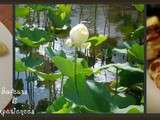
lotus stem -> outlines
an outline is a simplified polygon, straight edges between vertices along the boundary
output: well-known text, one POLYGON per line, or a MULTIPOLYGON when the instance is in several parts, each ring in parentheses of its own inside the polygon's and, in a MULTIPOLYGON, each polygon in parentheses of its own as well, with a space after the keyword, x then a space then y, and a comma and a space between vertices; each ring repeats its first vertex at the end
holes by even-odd
POLYGON ((117 95, 118 91, 117 92, 118 86, 118 81, 119 83, 118 76, 118 68, 116 68, 116 82, 115 91, 115 95, 117 95))
POLYGON ((64 76, 62 75, 61 82, 60 93, 60 97, 63 93, 63 88, 64 76))
POLYGON ((78 49, 79 48, 75 47, 75 54, 74 58, 75 56, 74 63, 75 63, 74 66, 74 75, 75 87, 78 98, 79 96, 78 88, 77 81, 77 53, 78 49))

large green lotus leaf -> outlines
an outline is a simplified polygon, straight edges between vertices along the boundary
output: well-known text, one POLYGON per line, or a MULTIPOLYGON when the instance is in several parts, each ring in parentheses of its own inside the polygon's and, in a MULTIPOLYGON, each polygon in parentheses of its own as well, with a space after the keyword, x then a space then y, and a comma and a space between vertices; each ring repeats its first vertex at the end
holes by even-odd
POLYGON ((111 102, 111 97, 109 92, 105 86, 99 83, 97 83, 89 81, 86 82, 86 80, 83 74, 78 74, 77 77, 77 87, 75 84, 75 80, 73 79, 68 79, 66 83, 65 83, 63 88, 65 97, 78 105, 83 105, 87 107, 87 108, 96 112, 110 112, 111 102))
POLYGON ((22 60, 25 64, 28 68, 29 67, 33 68, 42 64, 43 64, 43 57, 41 55, 34 53, 36 54, 30 54, 28 57, 22 58, 22 60))
MULTIPOLYGON (((74 73, 75 63, 72 61, 59 56, 55 56, 55 58, 54 56, 52 60, 53 62, 63 74, 69 77, 74 78, 74 74, 75 72, 74 73)), ((77 62, 77 63, 76 67, 77 65, 76 69, 77 68, 76 72, 77 70, 76 74, 82 73, 83 72, 83 68, 80 63, 81 62, 77 62)))
MULTIPOLYGON (((87 81, 87 89, 89 89, 89 90, 88 94, 90 95, 94 102, 96 107, 91 106, 93 105, 90 106, 91 105, 85 105, 90 107, 89 108, 93 110, 98 110, 98 112, 110 112, 111 108, 112 100, 111 96, 111 92, 110 92, 108 87, 105 84, 92 81, 87 81)), ((82 87, 81 89, 83 89, 82 87)))
POLYGON ((99 112, 109 112, 110 110, 110 94, 105 86, 102 84, 89 81, 88 82, 86 81, 84 69, 81 63, 78 59, 77 63, 76 78, 75 80, 74 68, 74 64, 76 64, 72 61, 59 56, 53 57, 53 59, 54 63, 62 73, 63 74, 69 77, 69 78, 64 85, 63 90, 64 97, 65 97, 78 105, 83 105, 92 110, 99 112))
MULTIPOLYGON (((69 77, 73 78, 74 76, 74 71, 75 63, 71 60, 69 60, 65 58, 66 56, 62 54, 59 55, 61 56, 53 56, 57 53, 52 53, 55 52, 51 50, 50 52, 48 48, 48 55, 52 57, 54 59, 52 59, 54 63, 63 74, 69 77)), ((77 74, 79 73, 83 73, 87 76, 91 76, 89 75, 93 74, 93 70, 92 69, 87 67, 88 66, 83 64, 85 64, 83 59, 77 59, 77 74), (82 63, 85 67, 85 68, 81 65, 82 63)))
POLYGON ((140 64, 144 64, 144 46, 143 45, 135 44, 133 45, 132 46, 129 50, 128 48, 128 53, 129 61, 138 62, 140 64))
POLYGON ((40 80, 41 81, 55 81, 62 76, 61 74, 57 73, 47 73, 49 74, 41 72, 40 72, 37 70, 32 68, 28 68, 28 72, 29 71, 36 74, 40 80))
POLYGON ((26 27, 23 27, 19 29, 17 29, 17 39, 21 41, 24 45, 35 48, 40 46, 40 45, 45 43, 51 41, 51 37, 54 35, 52 35, 46 31, 38 28, 33 28, 29 29, 31 28, 24 26, 26 27))
POLYGON ((29 37, 23 37, 25 38, 18 37, 18 38, 21 42, 27 46, 35 48, 38 48, 41 44, 42 43, 46 41, 44 38, 41 38, 40 41, 36 42, 35 42, 31 40, 27 38, 29 37))
POLYGON ((131 37, 133 40, 138 38, 142 38, 141 39, 144 37, 144 30, 145 30, 144 26, 139 26, 135 31, 131 33, 131 37))
POLYGON ((91 76, 93 74, 93 70, 90 68, 85 68, 84 67, 83 72, 86 76, 91 76))
POLYGON ((47 47, 45 50, 45 52, 51 59, 55 56, 60 56, 66 58, 65 52, 62 50, 58 50, 58 51, 53 49, 52 47, 47 47))
POLYGON ((16 72, 23 72, 27 70, 27 68, 23 62, 19 59, 16 59, 16 63, 15 68, 16 66, 16 72))
POLYGON ((16 7, 15 11, 16 17, 25 17, 29 15, 29 7, 25 5, 26 6, 22 6, 16 5, 15 9, 16 7))
POLYGON ((101 44, 108 39, 108 36, 105 36, 101 34, 97 35, 99 36, 94 36, 90 38, 89 38, 88 42, 91 42, 92 46, 97 46, 101 44))
POLYGON ((90 113, 95 111, 93 111, 88 109, 87 107, 80 105, 75 104, 68 100, 63 96, 61 96, 53 102, 49 107, 48 105, 47 112, 50 113, 55 114, 59 113, 57 114, 68 113, 90 113))
POLYGON ((70 113, 71 111, 72 103, 66 100, 65 97, 61 96, 56 100, 47 108, 47 112, 52 113, 56 113, 60 114, 65 113, 70 113))
POLYGON ((42 81, 55 81, 62 76, 61 75, 61 74, 56 73, 58 74, 54 73, 52 73, 46 74, 47 73, 38 72, 37 74, 39 79, 42 81))
POLYGON ((63 90, 64 90, 63 92, 65 97, 75 103, 79 105, 92 104, 94 104, 92 100, 91 100, 89 96, 86 97, 85 95, 88 95, 88 90, 86 90, 86 86, 87 87, 85 83, 84 82, 85 76, 84 78, 83 74, 77 74, 77 78, 76 82, 75 79, 68 79, 64 85, 63 90), (84 100, 87 98, 89 100, 84 100), (83 90, 82 88, 83 86, 83 90))
POLYGON ((119 72, 120 80, 119 84, 122 86, 130 87, 131 86, 135 84, 144 82, 144 73, 143 72, 135 71, 130 71, 124 70, 119 72))
POLYGON ((112 100, 113 104, 119 107, 120 108, 124 108, 129 106, 130 105, 135 105, 136 103, 136 101, 134 97, 127 95, 129 96, 123 95, 114 95, 113 97, 112 95, 112 100))
POLYGON ((144 4, 135 4, 133 5, 136 9, 137 10, 140 12, 143 12, 144 10, 144 4))
POLYGON ((48 17, 51 21, 54 27, 57 28, 63 28, 65 26, 69 26, 70 21, 71 9, 71 5, 57 5, 55 9, 49 9, 48 12, 48 17))
POLYGON ((108 69, 112 67, 116 68, 123 71, 123 70, 133 72, 138 72, 143 73, 143 70, 139 68, 131 66, 129 63, 119 63, 113 64, 115 63, 111 64, 113 63, 109 64, 108 64, 94 70, 95 73, 99 72, 101 70, 108 69))

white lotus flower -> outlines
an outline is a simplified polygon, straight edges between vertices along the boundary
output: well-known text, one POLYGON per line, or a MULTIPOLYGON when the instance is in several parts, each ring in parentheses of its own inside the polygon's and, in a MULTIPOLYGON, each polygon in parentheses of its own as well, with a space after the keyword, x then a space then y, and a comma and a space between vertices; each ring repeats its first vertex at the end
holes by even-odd
POLYGON ((70 38, 73 46, 77 47, 81 47, 81 45, 85 43, 88 39, 89 35, 89 32, 87 28, 84 24, 79 24, 75 26, 71 29, 70 34, 70 38))
POLYGON ((71 39, 67 39, 65 43, 68 47, 72 47, 72 40, 71 39))
POLYGON ((84 48, 89 49, 91 47, 91 43, 90 42, 86 42, 82 44, 81 43, 81 48, 84 48))

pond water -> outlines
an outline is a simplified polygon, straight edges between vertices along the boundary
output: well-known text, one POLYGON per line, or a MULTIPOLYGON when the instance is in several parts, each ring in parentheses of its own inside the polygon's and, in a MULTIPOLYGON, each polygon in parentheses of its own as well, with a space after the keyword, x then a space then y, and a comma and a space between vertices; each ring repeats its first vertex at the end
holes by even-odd
MULTIPOLYGON (((112 7, 107 5, 73 5, 72 10, 71 22, 71 26, 73 26, 81 22, 82 21, 86 21, 85 25, 89 28, 90 34, 97 34, 95 33, 109 35, 110 37, 114 37, 118 38, 117 41, 117 46, 120 47, 122 46, 123 38, 123 34, 119 31, 117 29, 118 24, 122 21, 117 22, 119 23, 113 23, 108 20, 111 16, 117 15, 116 12, 119 11, 123 13, 121 14, 127 14, 125 15, 132 14, 132 17, 136 19, 137 17, 137 13, 132 7, 126 6, 122 8, 121 6, 116 6, 112 7)), ((37 82, 35 82, 34 85, 34 98, 36 106, 39 101, 40 100, 46 98, 48 99, 49 97, 49 91, 44 86, 38 87, 36 86, 37 82)), ((67 51, 67 56, 69 57, 74 55, 74 50, 71 48, 67 47, 64 43, 68 38, 58 38, 54 45, 56 50, 58 50, 62 49, 65 51, 67 51)), ((105 70, 98 74, 100 75, 95 76, 95 80, 99 82, 110 82, 110 81, 115 79, 115 75, 112 73, 105 70)), ((126 62, 126 56, 123 55, 125 54, 118 54, 114 53, 112 57, 112 62, 115 63, 122 63, 126 62)), ((22 95, 18 97, 17 96, 19 104, 20 103, 25 103, 27 100, 28 102, 28 95, 22 95)), ((19 78, 21 78, 23 79, 24 87, 25 91, 27 88, 27 83, 25 79, 25 73, 20 73, 19 78)), ((21 55, 17 48, 16 51, 16 58, 23 58, 24 56, 22 53, 21 55)), ((101 60, 98 60, 97 58, 96 63, 94 66, 95 68, 101 66, 101 60)), ((44 54, 45 45, 44 45, 40 47, 39 52, 42 54, 44 54)), ((40 23, 43 27, 43 21, 40 21, 40 23)), ((59 83, 57 83, 57 86, 59 86, 59 83)))

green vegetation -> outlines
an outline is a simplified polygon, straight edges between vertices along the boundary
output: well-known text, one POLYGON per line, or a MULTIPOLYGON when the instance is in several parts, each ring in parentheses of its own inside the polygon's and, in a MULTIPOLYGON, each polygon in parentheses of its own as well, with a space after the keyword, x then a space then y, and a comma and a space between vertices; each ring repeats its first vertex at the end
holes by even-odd
MULTIPOLYGON (((28 94, 28 101, 25 103, 20 103, 14 106, 18 109, 25 109, 27 107, 31 109, 36 109, 36 113, 51 113, 55 114, 60 113, 143 113, 144 111, 144 67, 144 57, 143 34, 144 30, 143 23, 143 17, 144 5, 136 5, 130 6, 137 15, 136 21, 132 16, 132 14, 125 15, 124 10, 119 9, 119 12, 111 13, 116 9, 110 5, 107 7, 108 13, 106 16, 106 21, 105 25, 104 34, 96 32, 95 25, 91 31, 87 25, 86 25, 89 32, 89 36, 79 35, 76 30, 71 36, 70 32, 74 27, 71 23, 73 9, 73 5, 16 5, 16 72, 15 89, 20 90, 24 89, 24 83, 28 94), (48 93, 48 98, 40 100, 37 105, 35 102, 35 95, 37 94, 34 89, 38 86, 44 86, 48 93), (111 24, 116 24, 116 30, 122 33, 123 39, 121 46, 117 46, 117 42, 120 38, 113 37, 110 32, 111 24), (111 81, 101 82, 96 81, 96 76, 100 76, 104 70, 106 74, 111 73, 115 76, 111 81), (126 60, 122 63, 114 62, 112 60, 114 53, 126 56, 126 60), (76 45, 73 40, 74 35, 78 36, 76 45), (56 47, 57 41, 61 41, 57 51, 56 47), (66 37, 68 40, 68 37, 73 38, 66 44, 66 37), (98 60, 102 61, 100 65, 96 66, 98 60), (70 55, 68 52, 71 48, 73 52, 70 55), (68 50, 63 48, 70 46, 68 50), (83 45, 80 38, 83 38, 83 45), (21 74, 25 74, 22 79, 21 74), (105 31, 108 27, 108 33, 105 31), (80 46, 77 45, 79 42, 80 46), (39 84, 36 86, 35 83, 39 84)), ((93 24, 98 19, 96 16, 97 4, 92 8, 95 13, 93 24)), ((83 9, 81 5, 79 9, 83 9)))

